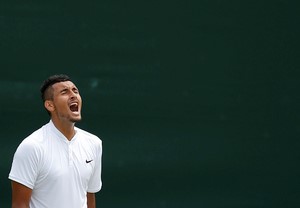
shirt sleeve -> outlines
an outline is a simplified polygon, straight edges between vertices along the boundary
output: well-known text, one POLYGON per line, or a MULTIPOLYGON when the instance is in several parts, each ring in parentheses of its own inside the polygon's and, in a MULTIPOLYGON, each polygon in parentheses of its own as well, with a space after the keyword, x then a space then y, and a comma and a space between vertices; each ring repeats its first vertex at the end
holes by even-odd
POLYGON ((38 159, 40 154, 38 153, 40 152, 36 144, 24 140, 19 146, 16 151, 14 155, 11 170, 9 174, 9 179, 10 179, 17 182, 22 184, 32 189, 33 189, 37 177, 38 171, 38 159))
POLYGON ((101 176, 102 162, 102 142, 103 141, 99 140, 100 141, 98 145, 96 155, 95 166, 91 177, 88 184, 88 188, 87 192, 91 193, 95 193, 101 190, 102 184, 101 176))

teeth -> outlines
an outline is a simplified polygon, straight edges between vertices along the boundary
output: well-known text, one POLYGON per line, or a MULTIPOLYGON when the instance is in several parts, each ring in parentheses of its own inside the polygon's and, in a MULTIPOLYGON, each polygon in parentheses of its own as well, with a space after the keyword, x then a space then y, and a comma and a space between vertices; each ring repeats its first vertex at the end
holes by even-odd
POLYGON ((78 103, 71 103, 70 106, 70 110, 73 112, 77 112, 78 110, 78 103))

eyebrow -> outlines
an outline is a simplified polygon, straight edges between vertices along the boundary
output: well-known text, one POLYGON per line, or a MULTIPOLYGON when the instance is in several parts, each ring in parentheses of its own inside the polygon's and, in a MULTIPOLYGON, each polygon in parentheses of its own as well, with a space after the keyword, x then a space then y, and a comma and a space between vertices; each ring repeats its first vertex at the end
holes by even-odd
POLYGON ((68 88, 62 88, 64 89, 60 90, 60 94, 62 92, 64 92, 68 90, 68 88))
MULTIPOLYGON (((60 92, 64 92, 70 90, 68 89, 70 88, 66 87, 61 90, 60 91, 60 92)), ((69 89, 71 90, 77 90, 78 92, 78 88, 74 86, 69 89)))

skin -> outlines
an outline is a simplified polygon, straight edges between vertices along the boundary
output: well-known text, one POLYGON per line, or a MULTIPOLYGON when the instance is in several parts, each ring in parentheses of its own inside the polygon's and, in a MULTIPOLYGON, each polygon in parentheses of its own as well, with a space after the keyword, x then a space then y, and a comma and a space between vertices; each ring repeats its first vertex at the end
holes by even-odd
POLYGON ((12 208, 29 208, 29 202, 31 197, 32 191, 31 189, 21 184, 14 181, 13 180, 11 184, 12 186, 12 208))
POLYGON ((69 140, 71 140, 75 134, 75 129, 74 131, 75 122, 81 121, 81 112, 82 100, 78 90, 76 86, 70 81, 60 82, 52 85, 52 98, 46 100, 44 103, 45 108, 50 112, 52 120, 57 129, 61 131, 65 136, 69 140), (78 112, 73 112, 70 110, 70 106, 73 102, 78 104, 78 112))
MULTIPOLYGON (((52 121, 58 130, 63 133, 65 137, 69 140, 71 140, 75 134, 75 128, 74 130, 75 123, 81 120, 81 114, 82 100, 78 90, 74 83, 70 81, 55 83, 47 93, 49 93, 48 98, 44 103, 45 108, 50 112, 52 121), (70 110, 70 105, 74 103, 78 104, 78 109, 75 113, 70 110)), ((19 183, 12 181, 12 208, 29 208, 29 204, 32 193, 31 189, 19 183)), ((94 193, 87 193, 87 208, 96 208, 96 202, 94 193)))

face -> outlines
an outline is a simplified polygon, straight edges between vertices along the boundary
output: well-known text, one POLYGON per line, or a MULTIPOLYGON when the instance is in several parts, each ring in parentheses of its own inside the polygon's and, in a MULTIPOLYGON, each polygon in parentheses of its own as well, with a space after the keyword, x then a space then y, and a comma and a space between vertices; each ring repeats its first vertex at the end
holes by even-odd
POLYGON ((49 100, 45 102, 46 107, 51 113, 52 117, 56 116, 59 120, 63 121, 67 121, 75 123, 81 120, 81 114, 82 100, 79 91, 75 85, 70 81, 66 81, 64 82, 60 82, 53 85, 52 84, 53 94, 53 99, 49 101, 49 100), (46 102, 50 102, 48 103, 52 105, 48 109, 46 102))

